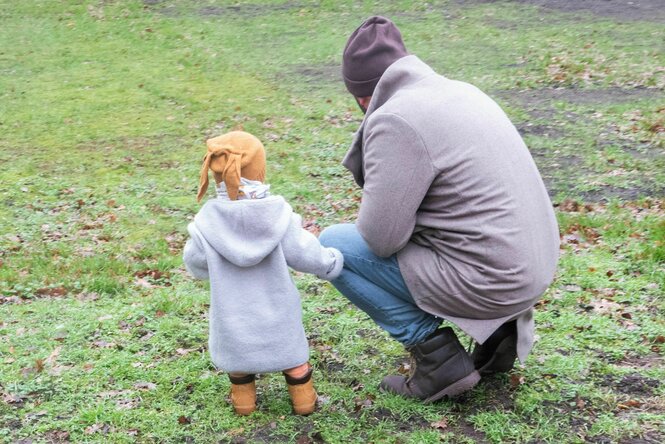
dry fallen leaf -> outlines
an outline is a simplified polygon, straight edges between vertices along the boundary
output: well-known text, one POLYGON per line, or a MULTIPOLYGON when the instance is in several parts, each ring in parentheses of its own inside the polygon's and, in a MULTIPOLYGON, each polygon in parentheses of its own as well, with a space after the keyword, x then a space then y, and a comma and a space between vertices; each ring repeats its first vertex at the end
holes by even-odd
POLYGON ((113 430, 110 425, 103 423, 96 423, 92 425, 85 428, 84 431, 85 434, 93 434, 98 433, 107 434, 113 430))
POLYGON ((448 422, 446 418, 444 417, 443 416, 440 420, 435 422, 431 423, 431 426, 436 429, 443 430, 445 430, 448 426, 448 422))
POLYGON ((525 377, 519 374, 514 373, 510 375, 510 384, 512 388, 515 388, 525 383, 525 377))
POLYGON ((55 362, 60 353, 62 346, 59 346, 54 349, 44 361, 44 363, 49 365, 50 366, 56 365, 55 364, 55 362))
POLYGON ((45 287, 35 291, 35 295, 42 297, 44 296, 51 297, 61 297, 65 295, 68 291, 63 287, 45 287))
POLYGON ((139 382, 133 385, 134 388, 140 390, 154 390, 157 388, 156 384, 149 382, 139 382))
POLYGON ((640 407, 642 405, 640 401, 634 400, 628 400, 628 401, 621 403, 618 404, 618 407, 622 409, 627 409, 640 407))

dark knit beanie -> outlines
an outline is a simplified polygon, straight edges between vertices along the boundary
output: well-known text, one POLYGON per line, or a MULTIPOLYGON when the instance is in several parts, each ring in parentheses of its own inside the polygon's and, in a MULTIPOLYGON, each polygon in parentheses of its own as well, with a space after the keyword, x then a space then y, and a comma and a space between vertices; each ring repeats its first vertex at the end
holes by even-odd
POLYGON ((400 32, 393 22, 382 16, 373 16, 368 19, 355 30, 348 40, 343 53, 342 71, 345 84, 349 92, 357 97, 364 97, 371 96, 380 78, 388 67, 397 60, 408 55, 400 32))

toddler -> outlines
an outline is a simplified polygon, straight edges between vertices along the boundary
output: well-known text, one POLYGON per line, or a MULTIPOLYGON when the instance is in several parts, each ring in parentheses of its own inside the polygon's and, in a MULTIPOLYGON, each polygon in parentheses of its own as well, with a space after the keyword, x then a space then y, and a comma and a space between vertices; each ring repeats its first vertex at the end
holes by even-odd
POLYGON ((264 182, 265 170, 265 153, 263 145, 255 136, 240 130, 207 140, 207 150, 201 170, 197 201, 201 200, 207 190, 209 170, 213 172, 217 188, 217 197, 206 202, 188 226, 189 238, 184 249, 184 262, 188 271, 198 279, 210 279, 209 352, 216 367, 228 373, 231 384, 231 400, 237 414, 248 415, 256 409, 255 374, 279 371, 284 373, 294 413, 306 416, 315 410, 317 395, 312 382, 312 368, 308 361, 309 349, 302 322, 300 298, 289 271, 289 267, 302 272, 312 273, 322 279, 333 280, 340 274, 343 264, 342 254, 336 249, 322 247, 316 237, 302 228, 301 219, 281 196, 272 195, 264 182))

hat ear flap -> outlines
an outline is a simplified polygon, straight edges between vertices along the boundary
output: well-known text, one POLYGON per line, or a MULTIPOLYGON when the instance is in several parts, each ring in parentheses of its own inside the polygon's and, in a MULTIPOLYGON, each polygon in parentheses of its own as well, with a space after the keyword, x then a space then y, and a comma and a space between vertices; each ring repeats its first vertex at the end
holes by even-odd
POLYGON ((199 187, 197 195, 197 202, 199 202, 205 194, 207 190, 209 182, 208 171, 212 157, 212 153, 208 152, 204 158, 200 173, 200 178, 199 187))
POLYGON ((228 195, 231 200, 236 200, 238 195, 241 178, 241 155, 237 154, 230 154, 229 152, 227 163, 224 172, 224 180, 227 189, 228 195))

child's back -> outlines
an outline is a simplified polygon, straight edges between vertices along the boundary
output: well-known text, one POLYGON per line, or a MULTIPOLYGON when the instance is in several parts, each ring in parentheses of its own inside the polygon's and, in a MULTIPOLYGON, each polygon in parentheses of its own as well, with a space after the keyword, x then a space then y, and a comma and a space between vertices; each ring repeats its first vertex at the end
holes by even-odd
POLYGON ((281 196, 271 196, 261 199, 231 201, 212 198, 204 205, 188 228, 191 238, 184 252, 185 264, 195 277, 210 279, 211 289, 209 349, 214 365, 227 372, 259 373, 277 371, 294 367, 308 360, 308 344, 302 324, 300 297, 290 275, 289 268, 314 274, 323 279, 333 279, 341 272, 342 260, 338 252, 321 247, 317 239, 302 228, 301 219, 281 196))
POLYGON ((254 374, 284 370, 295 413, 305 414, 313 412, 316 395, 311 382, 311 367, 308 363, 309 349, 302 322, 300 297, 288 267, 329 280, 335 279, 342 270, 343 256, 336 249, 322 247, 317 238, 302 228, 301 219, 281 196, 271 196, 263 183, 265 155, 260 141, 247 133, 233 132, 208 141, 208 150, 201 173, 200 199, 207 189, 208 169, 213 170, 218 187, 218 198, 207 201, 188 228, 190 236, 184 251, 184 262, 189 272, 197 278, 210 280, 211 292, 209 350, 215 367, 228 372, 232 385, 232 400, 237 413, 250 414, 255 408, 254 374))

